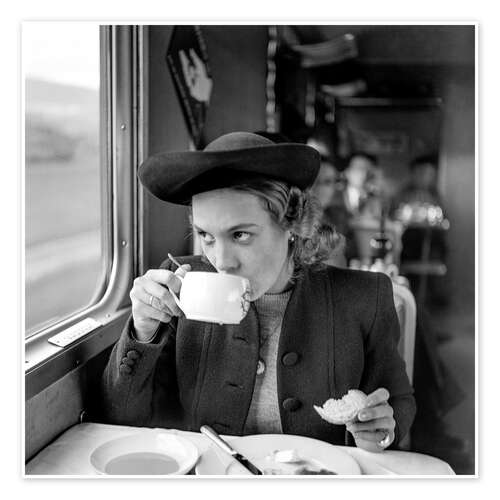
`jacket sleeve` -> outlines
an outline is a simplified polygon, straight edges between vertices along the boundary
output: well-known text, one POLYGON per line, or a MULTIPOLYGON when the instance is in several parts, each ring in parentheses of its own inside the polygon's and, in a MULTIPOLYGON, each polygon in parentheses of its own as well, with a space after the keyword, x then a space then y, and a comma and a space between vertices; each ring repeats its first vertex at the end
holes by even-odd
MULTIPOLYGON (((101 381, 102 403, 104 417, 107 422, 122 425, 147 426, 167 426, 176 423, 179 417, 179 404, 175 360, 175 350, 177 323, 175 316, 170 323, 160 323, 153 340, 149 344, 136 341, 132 316, 128 320, 119 338, 112 351, 101 381)), ((159 267, 163 269, 171 269, 172 263, 167 258, 159 267)))
POLYGON ((390 393, 389 404, 393 407, 396 425, 395 430, 395 439, 392 445, 394 447, 406 436, 412 424, 416 411, 416 406, 412 387, 407 376, 405 364, 398 351, 398 345, 400 334, 400 328, 394 304, 391 280, 385 274, 377 273, 377 294, 375 315, 372 324, 365 341, 365 365, 361 385, 361 389, 368 394, 379 388, 385 387, 390 393))
POLYGON ((105 420, 110 423, 124 425, 147 426, 152 425, 155 412, 156 400, 160 394, 157 389, 159 374, 162 378, 164 386, 175 385, 175 328, 170 324, 161 323, 154 340, 150 343, 143 343, 136 340, 134 336, 133 321, 131 316, 127 322, 118 341, 113 348, 101 381, 102 405, 105 420), (159 362, 162 358, 167 362, 166 366, 159 362))

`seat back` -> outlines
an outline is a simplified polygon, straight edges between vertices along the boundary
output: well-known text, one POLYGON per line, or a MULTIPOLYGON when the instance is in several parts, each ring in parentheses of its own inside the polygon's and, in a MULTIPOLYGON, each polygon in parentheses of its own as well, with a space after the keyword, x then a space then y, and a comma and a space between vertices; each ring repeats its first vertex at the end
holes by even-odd
POLYGON ((416 322, 416 303, 412 293, 406 286, 393 282, 393 286, 394 302, 400 325, 401 336, 399 342, 398 349, 402 357, 406 364, 406 371, 411 384, 413 380, 414 360, 415 346, 416 322))

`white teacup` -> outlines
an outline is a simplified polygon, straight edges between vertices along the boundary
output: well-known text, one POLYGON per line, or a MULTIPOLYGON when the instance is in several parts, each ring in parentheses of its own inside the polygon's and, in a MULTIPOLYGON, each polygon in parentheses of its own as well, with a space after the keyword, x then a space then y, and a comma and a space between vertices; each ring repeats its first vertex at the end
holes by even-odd
POLYGON ((182 282, 179 298, 171 292, 177 304, 188 319, 221 324, 239 324, 246 315, 250 306, 249 296, 250 292, 250 282, 245 278, 233 275, 208 272, 190 271, 183 277, 178 276, 182 282))

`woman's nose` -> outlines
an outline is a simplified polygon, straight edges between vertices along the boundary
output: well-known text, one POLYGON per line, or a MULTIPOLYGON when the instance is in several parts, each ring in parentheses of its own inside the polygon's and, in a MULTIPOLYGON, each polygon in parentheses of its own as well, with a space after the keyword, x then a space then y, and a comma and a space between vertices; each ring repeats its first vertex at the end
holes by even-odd
POLYGON ((216 245, 215 256, 215 267, 219 272, 223 272, 230 273, 236 270, 238 266, 238 262, 235 254, 229 249, 227 245, 221 245, 216 245))

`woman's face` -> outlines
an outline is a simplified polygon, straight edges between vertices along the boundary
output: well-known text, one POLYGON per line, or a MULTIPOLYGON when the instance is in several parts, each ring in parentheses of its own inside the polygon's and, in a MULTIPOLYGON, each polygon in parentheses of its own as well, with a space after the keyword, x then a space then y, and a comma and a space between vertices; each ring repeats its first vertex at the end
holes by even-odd
POLYGON ((318 176, 313 187, 314 193, 318 200, 322 208, 325 208, 332 204, 335 191, 335 185, 336 173, 334 167, 327 163, 322 163, 318 176))
POLYGON ((354 156, 351 160, 348 167, 345 172, 346 177, 350 185, 358 189, 362 189, 363 188, 369 174, 373 168, 370 161, 364 157, 358 156, 354 156))
POLYGON ((255 300, 267 292, 278 293, 284 290, 291 276, 288 254, 290 231, 285 231, 274 222, 269 212, 265 210, 260 199, 255 195, 231 189, 219 189, 195 195, 192 201, 192 221, 194 230, 199 235, 203 252, 218 272, 237 275, 248 279, 251 286, 251 301, 255 300))

